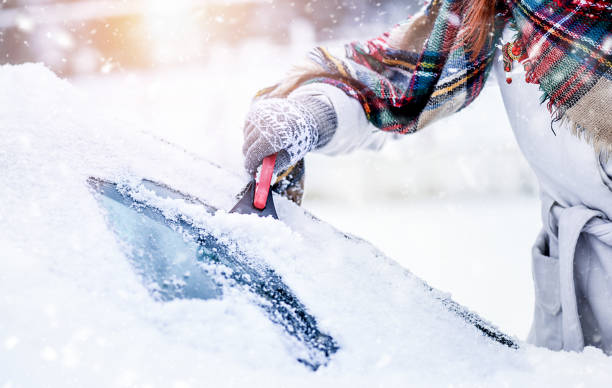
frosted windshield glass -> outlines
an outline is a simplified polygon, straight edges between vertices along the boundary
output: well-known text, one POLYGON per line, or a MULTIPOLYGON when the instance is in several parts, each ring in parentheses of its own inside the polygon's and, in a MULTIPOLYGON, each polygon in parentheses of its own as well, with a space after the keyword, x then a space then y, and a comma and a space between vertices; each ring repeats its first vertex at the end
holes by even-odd
POLYGON ((162 221, 156 218, 150 209, 143 207, 137 210, 125 204, 107 196, 101 196, 100 201, 107 211, 109 223, 122 242, 123 249, 153 295, 157 298, 163 300, 171 300, 177 298, 191 298, 209 299, 221 296, 221 289, 215 283, 198 265, 198 256, 206 253, 192 240, 184 237, 177 231, 172 229, 162 221))
POLYGON ((232 287, 254 296, 253 300, 274 324, 280 327, 295 358, 313 370, 328 363, 329 357, 340 349, 333 338, 319 330, 315 317, 308 313, 307 309, 277 273, 259 260, 253 260, 235 249, 230 249, 205 230, 196 227, 188 220, 180 216, 175 219, 167 219, 159 209, 150 203, 134 199, 130 190, 146 190, 158 199, 176 199, 203 206, 208 212, 214 212, 213 208, 196 199, 155 182, 143 181, 134 188, 120 188, 113 183, 91 178, 89 183, 97 194, 97 198, 105 210, 110 227, 117 236, 122 248, 154 298, 161 301, 196 298, 205 300, 223 297, 223 287, 232 287))

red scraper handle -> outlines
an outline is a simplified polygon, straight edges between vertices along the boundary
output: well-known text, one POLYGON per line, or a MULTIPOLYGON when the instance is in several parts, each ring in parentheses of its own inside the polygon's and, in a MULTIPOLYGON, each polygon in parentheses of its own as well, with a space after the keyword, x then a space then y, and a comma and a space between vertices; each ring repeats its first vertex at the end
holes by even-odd
POLYGON ((257 183, 254 196, 254 200, 253 204, 255 208, 262 210, 265 208, 269 191, 271 185, 271 181, 274 170, 275 161, 276 161, 277 154, 273 154, 263 159, 261 171, 259 181, 257 183))

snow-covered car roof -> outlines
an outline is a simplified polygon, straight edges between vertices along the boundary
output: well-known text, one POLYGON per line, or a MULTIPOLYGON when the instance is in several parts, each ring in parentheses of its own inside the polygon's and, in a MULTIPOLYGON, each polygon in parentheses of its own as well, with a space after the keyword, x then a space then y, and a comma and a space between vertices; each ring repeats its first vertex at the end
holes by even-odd
MULTIPOLYGON (((599 351, 589 348, 583 354, 550 352, 521 343, 519 348, 511 346, 513 339, 497 336, 495 329, 452 302, 449 296, 433 289, 365 241, 344 234, 280 197, 275 201, 280 220, 227 213, 249 177, 231 173, 205 159, 149 135, 139 124, 116 115, 40 65, 0 66, 0 129, 0 248, 0 382, 15 386, 231 386, 235 385, 270 386, 489 386, 602 385, 612 380, 612 362, 599 351), (204 234, 218 243, 226 257, 248 260, 249 268, 258 268, 292 301, 288 305, 309 323, 326 349, 316 363, 298 361, 309 348, 282 318, 274 319, 279 299, 258 299, 249 287, 259 274, 245 280, 246 288, 227 275, 218 296, 187 295, 182 283, 173 284, 168 298, 150 288, 144 268, 135 268, 132 249, 113 225, 112 216, 101 200, 105 195, 120 205, 154 209, 161 223, 169 222, 187 240, 204 234), (179 195, 163 195, 164 188, 179 195)), ((214 263, 209 263, 207 275, 214 276, 214 263)))

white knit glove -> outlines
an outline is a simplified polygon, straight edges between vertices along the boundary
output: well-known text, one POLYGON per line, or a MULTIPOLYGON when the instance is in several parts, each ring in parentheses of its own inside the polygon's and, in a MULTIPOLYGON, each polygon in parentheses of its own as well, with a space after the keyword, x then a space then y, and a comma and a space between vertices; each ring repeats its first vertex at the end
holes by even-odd
POLYGON ((305 156, 307 152, 324 145, 331 139, 337 126, 337 119, 336 114, 332 106, 321 99, 313 96, 303 96, 295 98, 276 98, 264 99, 254 102, 248 114, 243 132, 244 136, 243 153, 245 157, 245 169, 250 173, 254 173, 261 164, 264 158, 274 153, 278 153, 274 172, 281 172, 293 165, 305 156))

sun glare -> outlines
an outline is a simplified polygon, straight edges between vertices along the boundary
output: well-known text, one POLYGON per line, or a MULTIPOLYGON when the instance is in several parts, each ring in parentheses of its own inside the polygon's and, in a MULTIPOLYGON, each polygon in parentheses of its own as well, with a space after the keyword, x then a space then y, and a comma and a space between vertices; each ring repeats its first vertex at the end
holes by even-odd
POLYGON ((150 0, 145 3, 144 17, 145 35, 151 47, 151 57, 154 63, 186 62, 202 55, 205 41, 205 34, 202 29, 202 21, 206 11, 206 5, 203 1, 183 0, 150 0))

